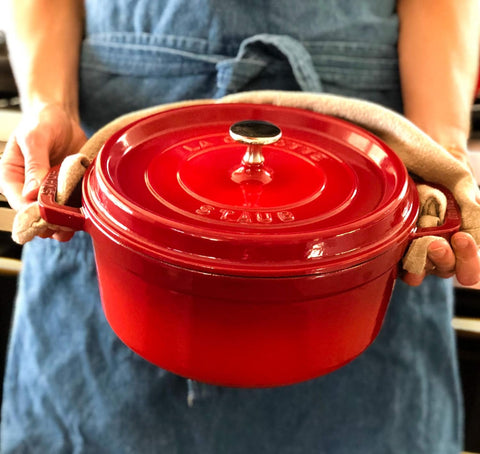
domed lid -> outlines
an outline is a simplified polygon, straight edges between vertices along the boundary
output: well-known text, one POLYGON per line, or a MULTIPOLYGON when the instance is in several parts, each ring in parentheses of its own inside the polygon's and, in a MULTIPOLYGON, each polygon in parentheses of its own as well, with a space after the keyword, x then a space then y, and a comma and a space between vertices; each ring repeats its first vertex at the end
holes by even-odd
POLYGON ((159 113, 130 124, 107 140, 85 181, 86 207, 92 220, 117 241, 148 255, 177 265, 218 273, 260 276, 279 276, 318 273, 352 266, 379 254, 403 233, 412 229, 418 212, 418 202, 403 164, 394 152, 373 135, 348 122, 300 109, 257 104, 206 104, 180 108, 159 113))

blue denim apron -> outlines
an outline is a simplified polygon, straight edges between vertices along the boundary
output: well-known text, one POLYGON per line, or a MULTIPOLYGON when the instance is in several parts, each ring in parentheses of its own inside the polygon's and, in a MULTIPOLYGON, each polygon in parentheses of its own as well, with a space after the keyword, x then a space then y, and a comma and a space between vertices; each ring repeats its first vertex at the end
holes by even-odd
MULTIPOLYGON (((72 241, 63 245, 51 240, 36 240, 26 245, 8 357, 2 413, 2 453, 52 453, 281 454, 286 453, 351 454, 458 454, 461 448, 462 414, 452 326, 452 295, 449 282, 430 277, 420 288, 411 288, 398 281, 382 331, 372 346, 354 362, 329 375, 293 386, 251 390, 216 387, 187 380, 150 365, 124 346, 110 329, 101 311, 91 241, 85 233, 77 233, 72 241)), ((356 0, 290 1, 286 0, 104 1, 87 0, 87 28, 81 59, 81 111, 85 129, 90 133, 117 116, 134 109, 181 99, 218 97, 236 91, 265 88, 322 91, 359 97, 401 110, 396 44, 398 27, 393 0, 356 0)))

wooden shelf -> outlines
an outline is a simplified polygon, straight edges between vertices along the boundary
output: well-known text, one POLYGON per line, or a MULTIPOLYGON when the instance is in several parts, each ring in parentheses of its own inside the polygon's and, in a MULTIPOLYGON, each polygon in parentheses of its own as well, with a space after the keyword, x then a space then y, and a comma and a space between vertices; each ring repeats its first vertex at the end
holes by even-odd
POLYGON ((476 338, 480 338, 480 318, 460 317, 454 317, 452 321, 452 325, 458 335, 466 337, 476 338))

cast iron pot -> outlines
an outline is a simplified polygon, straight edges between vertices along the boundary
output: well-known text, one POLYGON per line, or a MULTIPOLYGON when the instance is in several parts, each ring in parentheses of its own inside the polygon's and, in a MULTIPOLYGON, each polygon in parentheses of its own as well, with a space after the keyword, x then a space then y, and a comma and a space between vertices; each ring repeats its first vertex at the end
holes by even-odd
MULTIPOLYGON (((43 217, 49 222, 88 232, 93 240, 102 304, 108 323, 123 342, 146 360, 177 374, 211 384, 245 387, 264 387, 291 384, 329 373, 354 359, 372 343, 381 327, 398 272, 398 264, 411 240, 419 235, 432 234, 432 229, 416 230, 419 204, 415 185, 397 155, 372 134, 339 119, 293 108, 248 104, 204 104, 169 110, 134 122, 108 139, 83 178, 81 208, 61 206, 55 203, 56 169, 47 176, 39 197, 43 217)), ((444 236, 459 228, 455 202, 449 200, 449 220, 433 233, 444 236)))

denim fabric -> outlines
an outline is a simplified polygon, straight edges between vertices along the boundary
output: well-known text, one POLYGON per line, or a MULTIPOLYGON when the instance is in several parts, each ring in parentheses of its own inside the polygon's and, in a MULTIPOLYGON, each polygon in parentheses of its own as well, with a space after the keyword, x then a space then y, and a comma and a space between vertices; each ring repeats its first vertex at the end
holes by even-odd
POLYGON ((225 47, 222 54, 208 54, 209 43, 205 40, 172 36, 110 32, 87 37, 83 45, 83 55, 81 72, 82 86, 85 93, 81 100, 86 130, 91 133, 117 116, 146 106, 183 99, 219 97, 232 92, 264 88, 294 90, 321 91, 359 97, 401 110, 400 88, 397 53, 395 45, 341 42, 299 41, 285 35, 257 34, 225 47), (229 47, 236 47, 235 53, 229 47))
MULTIPOLYGON (((451 283, 431 277, 419 288, 411 288, 398 281, 381 333, 372 346, 356 360, 334 373, 298 385, 269 389, 246 390, 212 386, 186 380, 147 363, 122 344, 111 331, 103 315, 99 298, 91 239, 82 231, 66 244, 37 239, 26 245, 9 351, 2 412, 2 453, 51 453, 280 454, 407 454, 458 454, 461 445, 462 413, 453 334, 450 324, 452 313, 451 283)), ((397 22, 392 1, 256 1, 210 0, 157 2, 122 0, 107 2, 87 0, 87 34, 82 48, 81 83, 81 110, 85 129, 90 133, 125 111, 179 99, 217 97, 230 92, 260 88, 323 91, 355 96, 401 110, 396 49, 397 22)))

